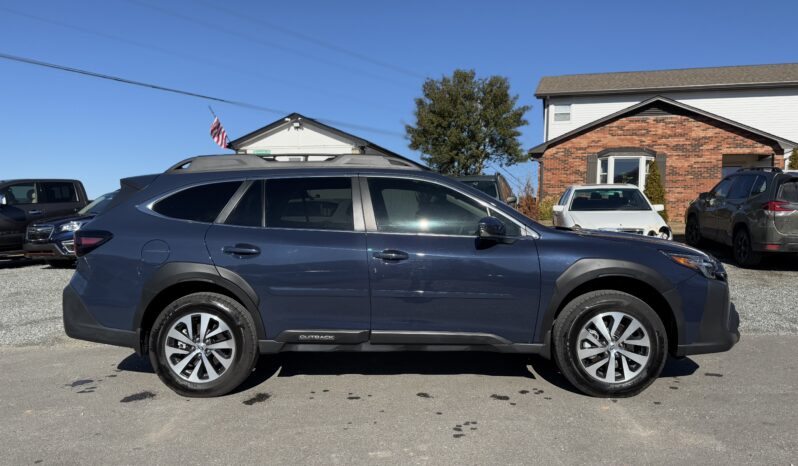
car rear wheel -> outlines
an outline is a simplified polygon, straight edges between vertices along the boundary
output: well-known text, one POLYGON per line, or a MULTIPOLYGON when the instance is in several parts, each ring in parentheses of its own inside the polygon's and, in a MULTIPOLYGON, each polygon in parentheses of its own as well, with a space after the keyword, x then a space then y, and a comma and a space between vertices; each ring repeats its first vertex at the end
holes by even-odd
POLYGON ((667 335, 663 324, 656 312, 643 301, 629 294, 613 290, 600 290, 585 294, 571 301, 558 316, 553 329, 555 359, 563 375, 578 389, 588 395, 602 397, 626 397, 636 395, 652 383, 661 373, 667 357, 667 335))
POLYGON ((151 362, 161 380, 174 391, 184 396, 199 397, 210 397, 223 395, 233 390, 249 376, 257 360, 257 335, 252 317, 242 305, 226 296, 214 293, 195 293, 178 299, 165 308, 156 320, 150 335, 149 345, 151 362))
POLYGON ((698 219, 695 215, 691 215, 688 219, 686 224, 685 231, 685 239, 688 244, 695 247, 700 245, 702 238, 699 224, 698 219))
POLYGON ((760 263, 762 258, 762 254, 754 251, 752 245, 749 233, 745 228, 740 228, 735 233, 733 239, 733 255, 736 263, 743 267, 754 267, 760 263))

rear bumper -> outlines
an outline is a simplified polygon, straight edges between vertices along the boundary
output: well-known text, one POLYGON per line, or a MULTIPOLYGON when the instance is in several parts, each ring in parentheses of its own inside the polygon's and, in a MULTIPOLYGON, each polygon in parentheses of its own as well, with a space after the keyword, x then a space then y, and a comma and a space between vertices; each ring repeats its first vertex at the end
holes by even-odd
POLYGON ((713 280, 709 282, 707 290, 707 297, 702 318, 698 328, 698 336, 689 343, 678 345, 675 356, 683 356, 710 353, 723 352, 732 348, 740 340, 739 325, 739 315, 734 306, 730 301, 727 283, 713 280))
POLYGON ((68 240, 70 241, 43 243, 25 243, 24 246, 25 256, 29 258, 59 259, 70 260, 75 260, 74 249, 74 240, 68 240))
POLYGON ((101 325, 89 312, 72 286, 68 285, 63 292, 63 318, 65 331, 68 336, 72 338, 117 346, 133 348, 138 348, 138 336, 136 332, 110 328, 101 325))
POLYGON ((792 236, 790 237, 782 237, 780 240, 771 242, 759 242, 752 244, 752 250, 760 252, 777 253, 781 252, 786 253, 798 253, 798 238, 792 236))

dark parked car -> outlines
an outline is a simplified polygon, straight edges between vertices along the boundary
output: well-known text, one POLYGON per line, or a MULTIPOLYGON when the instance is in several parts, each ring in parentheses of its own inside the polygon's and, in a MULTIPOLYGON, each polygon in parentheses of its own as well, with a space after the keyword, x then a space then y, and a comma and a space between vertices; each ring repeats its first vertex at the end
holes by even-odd
POLYGON ((487 194, 492 197, 512 206, 517 205, 517 198, 513 193, 507 181, 502 175, 497 173, 492 175, 480 175, 457 177, 456 179, 487 194))
POLYGON ((75 215, 50 219, 45 222, 32 224, 28 226, 24 245, 25 257, 43 259, 52 266, 68 266, 73 264, 76 258, 74 251, 74 232, 81 228, 109 205, 118 190, 99 197, 83 208, 75 215))
POLYGON ((764 254, 777 253, 798 253, 798 173, 785 173, 777 168, 741 170, 723 179, 709 193, 702 193, 688 208, 686 214, 686 241, 694 247, 706 238, 731 246, 735 261, 743 267, 757 266, 764 254))
POLYGON ((24 256, 23 245, 27 226, 31 223, 47 219, 76 213, 88 203, 85 190, 81 182, 76 180, 29 180, 20 180, 0 181, 0 257, 24 256))
POLYGON ((77 269, 63 295, 64 325, 71 337, 134 348, 148 356, 161 380, 178 393, 189 396, 215 396, 231 391, 250 375, 259 354, 286 351, 448 351, 473 350, 539 354, 554 358, 567 379, 585 393, 598 396, 629 396, 640 392, 660 374, 669 353, 677 356, 729 350, 738 340, 737 315, 730 305, 725 270, 717 260, 697 250, 665 240, 614 233, 557 230, 544 227, 484 193, 441 175, 419 169, 400 160, 373 156, 342 155, 325 162, 270 162, 249 154, 190 158, 162 174, 125 179, 112 205, 76 234, 77 269))

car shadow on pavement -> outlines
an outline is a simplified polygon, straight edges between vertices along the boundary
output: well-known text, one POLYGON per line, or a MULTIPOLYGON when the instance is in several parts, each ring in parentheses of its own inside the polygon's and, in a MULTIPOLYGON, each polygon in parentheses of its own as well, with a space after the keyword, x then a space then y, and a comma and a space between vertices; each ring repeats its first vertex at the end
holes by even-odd
MULTIPOLYGON (((320 353, 302 352, 261 356, 254 371, 247 380, 231 393, 239 393, 258 386, 273 377, 290 377, 300 375, 390 375, 409 374, 432 375, 479 375, 513 377, 528 379, 541 379, 559 388, 576 394, 580 394, 565 378, 553 362, 540 356, 514 355, 486 352, 400 352, 378 353, 320 353)), ((671 378, 692 375, 700 366, 690 358, 669 358, 659 378, 671 378)), ((121 361, 116 368, 120 371, 146 373, 155 373, 148 359, 133 353, 121 361)))

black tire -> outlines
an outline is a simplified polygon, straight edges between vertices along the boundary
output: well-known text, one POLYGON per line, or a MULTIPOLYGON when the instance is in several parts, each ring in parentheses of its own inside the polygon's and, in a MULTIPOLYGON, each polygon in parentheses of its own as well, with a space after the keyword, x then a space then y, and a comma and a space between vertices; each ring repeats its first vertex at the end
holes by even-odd
POLYGON ((580 391, 588 395, 598 397, 628 397, 638 394, 656 380, 663 368, 667 358, 668 341, 665 328, 660 318, 650 306, 635 296, 615 290, 600 290, 587 293, 576 298, 567 304, 554 323, 553 332, 553 341, 555 361, 563 375, 580 391), (578 335, 585 324, 594 317, 604 312, 621 312, 636 319, 643 327, 649 337, 650 343, 647 362, 640 366, 639 372, 632 378, 624 382, 608 383, 593 378, 585 369, 577 356, 578 335))
POLYGON ((687 244, 694 247, 699 247, 703 239, 701 235, 699 220, 698 221, 697 215, 693 214, 688 217, 686 224, 685 231, 685 240, 687 244))
POLYGON ((259 354, 257 333, 252 316, 240 303, 226 296, 217 293, 201 292, 181 297, 166 307, 156 319, 149 336, 149 355, 151 363, 160 379, 171 389, 181 395, 189 397, 212 397, 224 395, 238 387, 251 373, 255 366, 259 354), (178 319, 199 312, 210 314, 222 320, 231 330, 235 349, 230 366, 215 380, 201 383, 194 383, 182 378, 169 366, 164 351, 168 332, 178 319))
POLYGON ((753 251, 750 236, 746 228, 739 228, 734 234, 732 245, 733 256, 736 263, 740 266, 746 268, 758 266, 762 259, 762 254, 758 252, 753 251))

